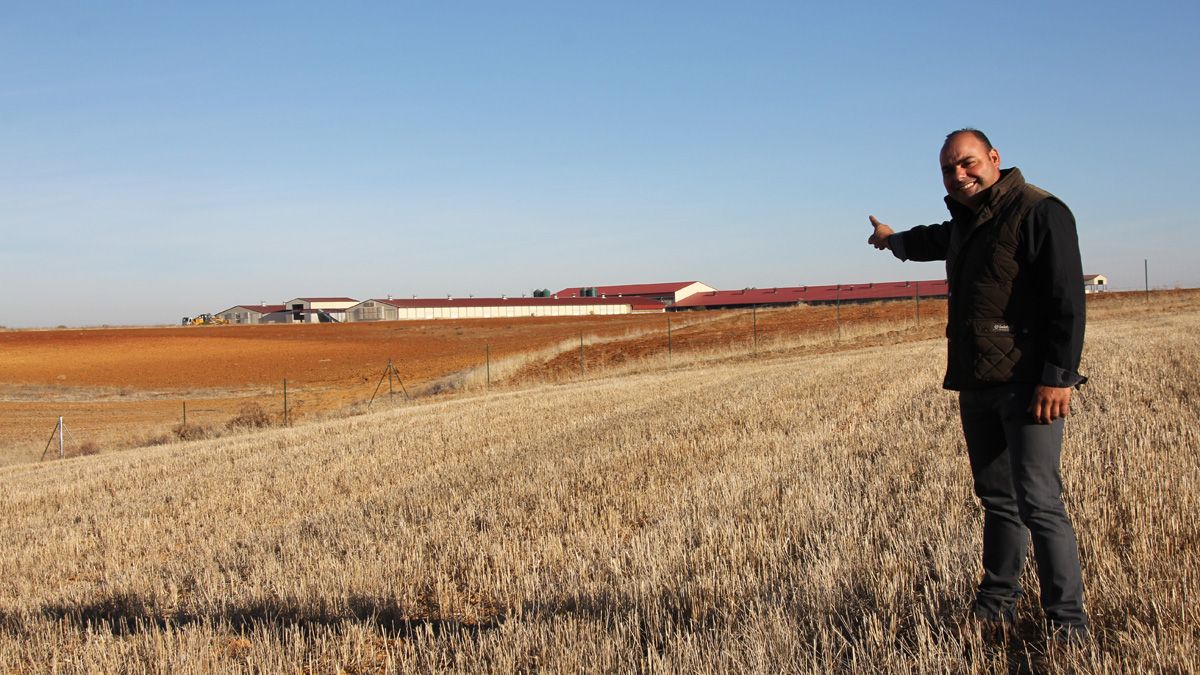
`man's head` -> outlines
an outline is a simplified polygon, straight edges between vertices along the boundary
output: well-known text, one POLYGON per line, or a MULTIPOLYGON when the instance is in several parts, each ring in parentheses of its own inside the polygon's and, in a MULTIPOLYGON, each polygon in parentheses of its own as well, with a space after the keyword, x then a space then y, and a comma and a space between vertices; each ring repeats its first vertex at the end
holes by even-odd
POLYGON ((945 188, 949 196, 956 201, 972 208, 978 207, 983 193, 1000 179, 1000 156, 983 132, 974 129, 966 128, 951 132, 946 138, 940 154, 940 160, 945 188))

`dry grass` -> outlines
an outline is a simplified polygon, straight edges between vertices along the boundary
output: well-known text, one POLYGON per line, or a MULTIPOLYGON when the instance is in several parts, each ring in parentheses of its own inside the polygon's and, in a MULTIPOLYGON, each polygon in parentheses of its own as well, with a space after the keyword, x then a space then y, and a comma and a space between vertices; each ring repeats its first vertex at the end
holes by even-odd
MULTIPOLYGON (((416 335, 392 346, 408 372, 440 373, 437 377, 413 378, 406 374, 390 396, 381 386, 380 371, 347 379, 289 382, 287 423, 301 419, 327 419, 403 401, 407 394, 417 397, 475 392, 708 364, 766 354, 818 352, 859 347, 869 341, 911 339, 936 334, 945 310, 945 301, 921 302, 922 330, 913 331, 914 306, 907 302, 793 308, 758 311, 756 341, 751 313, 746 311, 709 311, 634 317, 578 318, 575 323, 523 327, 522 341, 509 335, 485 368, 481 346, 465 339, 466 334, 507 334, 503 322, 497 327, 492 320, 476 320, 470 325, 433 327, 462 337, 442 346, 442 365, 459 364, 452 372, 427 363, 420 350, 430 344, 430 336, 416 335), (570 334, 572 327, 576 334, 557 343, 547 342, 541 330, 570 334), (673 326, 674 351, 668 352, 667 325, 673 326), (528 345, 524 350, 514 350, 514 340, 528 345), (585 347, 581 369, 580 336, 585 347), (373 390, 377 398, 368 406, 373 390)), ((155 444, 174 437, 190 440, 223 436, 260 425, 239 423, 245 406, 258 406, 277 422, 283 421, 283 392, 279 385, 166 389, 125 384, 118 386, 67 386, 61 382, 54 385, 0 383, 0 466, 39 460, 47 432, 61 415, 74 435, 94 438, 108 453, 155 444)), ((330 348, 325 342, 309 344, 307 352, 286 340, 287 333, 263 336, 319 365, 333 358, 318 358, 330 348)), ((202 346, 185 341, 198 333, 173 331, 174 347, 155 342, 151 354, 190 352, 202 346)), ((253 356, 218 350, 210 355, 218 372, 230 361, 241 362, 253 356)), ((149 356, 145 363, 127 363, 130 382, 136 382, 140 372, 162 366, 149 356)), ((91 341, 97 352, 80 358, 81 362, 105 363, 105 340, 91 341)), ((52 371, 58 367, 17 351, 16 361, 33 361, 52 371)), ((357 349, 354 336, 332 332, 327 340, 348 340, 357 349)), ((143 349, 131 342, 118 352, 139 353, 143 349)), ((190 379, 180 372, 181 381, 210 381, 197 376, 190 379)), ((126 330, 148 340, 153 334, 126 330)), ((35 352, 46 346, 34 341, 35 352)), ((222 331, 206 332, 215 339, 222 331)), ((364 328, 357 324, 334 328, 364 328)))
MULTIPOLYGON (((0 468, 0 537, 9 548, 0 565, 0 671, 125 672, 302 671, 319 672, 453 671, 948 672, 1185 672, 1200 669, 1200 433, 1195 422, 1200 404, 1199 304, 1191 300, 1171 305, 1112 307, 1093 313, 1085 369, 1092 378, 1069 426, 1064 462, 1068 504, 1078 529, 1096 640, 1084 651, 1046 650, 1035 601, 1022 604, 1018 634, 1007 648, 985 646, 963 619, 975 585, 981 517, 970 488, 953 396, 937 389, 945 347, 939 339, 872 345, 825 354, 782 352, 607 378, 457 397, 288 429, 33 465, 0 468)), ((1036 578, 1027 574, 1029 597, 1036 597, 1036 578)))

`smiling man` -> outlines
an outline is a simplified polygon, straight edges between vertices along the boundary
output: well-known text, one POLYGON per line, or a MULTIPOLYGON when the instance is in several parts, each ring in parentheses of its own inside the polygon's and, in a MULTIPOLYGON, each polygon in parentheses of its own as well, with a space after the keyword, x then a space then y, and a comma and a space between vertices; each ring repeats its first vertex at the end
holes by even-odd
POLYGON ((1088 638, 1079 555, 1074 530, 1061 499, 1060 458, 1064 420, 1069 411, 1072 388, 1087 380, 1077 372, 1083 344, 1085 313, 1081 264, 1074 218, 1066 205, 1049 193, 1026 182, 1018 168, 1001 169, 1000 156, 985 134, 973 128, 949 133, 941 149, 940 162, 951 220, 897 232, 871 215, 873 231, 867 242, 904 260, 923 261, 945 260, 949 287, 948 356, 944 387, 959 392, 961 419, 977 495, 984 509, 983 574, 971 613, 990 626, 1006 626, 1014 622, 1030 535, 1041 589, 1041 602, 1050 633, 1056 640, 1077 644, 1088 638))

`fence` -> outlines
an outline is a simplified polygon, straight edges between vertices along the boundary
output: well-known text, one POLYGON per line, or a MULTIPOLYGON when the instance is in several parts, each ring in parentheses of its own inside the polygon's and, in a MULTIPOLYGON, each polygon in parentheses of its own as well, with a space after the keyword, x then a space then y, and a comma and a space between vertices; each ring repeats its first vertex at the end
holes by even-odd
POLYGON ((842 341, 923 327, 932 328, 939 315, 944 315, 944 301, 910 301, 782 309, 754 309, 666 313, 659 324, 619 336, 580 335, 550 347, 496 356, 489 341, 479 351, 477 365, 431 379, 413 377, 405 359, 393 355, 384 367, 367 374, 321 380, 287 378, 273 386, 239 390, 231 395, 194 394, 176 397, 119 393, 84 401, 42 402, 16 420, 26 431, 18 452, 0 445, 1 463, 76 455, 230 434, 270 426, 290 426, 299 421, 358 412, 383 405, 400 405, 424 396, 534 383, 544 383, 701 364, 712 359, 756 357, 782 350, 820 348, 842 341), (61 452, 45 441, 60 416, 66 420, 61 452))

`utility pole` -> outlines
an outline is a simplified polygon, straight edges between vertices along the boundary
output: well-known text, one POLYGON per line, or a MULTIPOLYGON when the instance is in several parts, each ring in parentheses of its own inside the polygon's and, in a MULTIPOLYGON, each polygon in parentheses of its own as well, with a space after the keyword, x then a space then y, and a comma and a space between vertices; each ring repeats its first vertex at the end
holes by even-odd
POLYGON ((1150 292, 1148 280, 1148 259, 1144 259, 1144 267, 1145 289, 1145 297, 1147 303, 1150 299, 1150 292))

